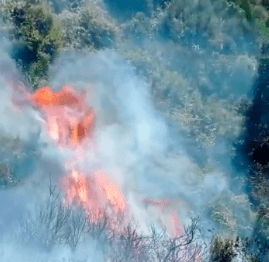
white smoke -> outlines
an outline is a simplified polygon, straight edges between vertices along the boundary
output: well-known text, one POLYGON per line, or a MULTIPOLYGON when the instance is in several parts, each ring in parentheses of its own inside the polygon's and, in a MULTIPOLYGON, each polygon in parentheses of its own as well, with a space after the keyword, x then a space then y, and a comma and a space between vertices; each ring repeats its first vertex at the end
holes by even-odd
MULTIPOLYGON (((93 140, 96 146, 94 155, 91 151, 85 153, 85 158, 79 163, 86 172, 100 167, 110 176, 123 193, 127 201, 129 214, 134 216, 145 230, 152 223, 157 221, 161 212, 154 213, 153 208, 145 206, 145 199, 170 199, 172 204, 165 212, 177 211, 182 227, 190 222, 190 218, 199 216, 201 228, 204 232, 211 229, 232 235, 250 236, 252 232, 252 215, 249 201, 245 193, 243 175, 235 172, 231 164, 232 150, 230 141, 224 137, 216 141, 216 145, 211 149, 198 150, 199 144, 189 144, 189 139, 179 127, 179 135, 174 134, 167 120, 154 109, 154 103, 150 94, 150 87, 147 80, 136 74, 135 68, 118 53, 108 50, 87 55, 63 53, 50 69, 50 84, 55 91, 66 85, 71 85, 76 89, 88 91, 87 103, 96 111, 96 122, 93 140), (200 160, 204 158, 207 165, 201 167, 192 156, 196 154, 200 160)), ((49 252, 43 250, 38 244, 33 249, 23 246, 20 231, 21 221, 36 211, 36 204, 45 203, 49 174, 56 183, 64 172, 64 160, 70 152, 59 153, 57 148, 50 140, 42 116, 28 104, 14 106, 12 98, 19 95, 18 87, 21 79, 12 61, 7 54, 10 43, 1 41, 0 56, 0 94, 2 98, 0 108, 0 131, 13 139, 17 137, 25 144, 33 145, 36 153, 28 158, 22 158, 26 167, 30 160, 36 162, 31 170, 24 168, 16 170, 23 183, 14 188, 1 191, 1 203, 0 228, 2 233, 0 256, 4 262, 15 261, 57 261, 79 259, 89 261, 103 261, 103 251, 95 249, 99 244, 90 239, 90 249, 85 241, 74 252, 68 248, 55 245, 49 252)), ((198 85, 203 80, 207 88, 211 86, 221 97, 232 92, 234 96, 241 96, 249 93, 253 76, 252 71, 244 68, 242 60, 225 72, 218 79, 228 78, 226 82, 220 85, 213 83, 209 76, 214 67, 212 66, 192 82, 198 85), (244 77, 244 82, 237 80, 244 77), (231 79, 227 76, 232 72, 231 79)), ((195 60, 189 61, 191 54, 187 58, 185 70, 189 71, 195 60)), ((174 53, 172 48, 165 56, 168 60, 174 53)), ((209 56, 205 55, 198 58, 198 64, 209 56)), ((173 66, 177 67, 179 62, 175 61, 173 66)), ((183 63, 179 66, 184 67, 183 63)))
MULTIPOLYGON (((22 77, 16 69, 15 62, 8 56, 12 45, 5 37, 1 36, 0 53, 0 91, 1 99, 0 112, 1 116, 0 123, 1 145, 1 173, 0 194, 1 198, 0 205, 1 210, 0 221, 0 251, 1 261, 5 262, 16 261, 20 262, 29 261, 42 261, 46 262, 59 261, 77 261, 78 259, 90 262, 93 261, 103 261, 103 252, 97 250, 101 245, 94 240, 90 240, 91 246, 82 246, 74 252, 68 247, 55 245, 50 252, 44 250, 41 244, 32 242, 28 242, 26 236, 31 237, 31 232, 23 233, 26 222, 30 219, 35 219, 39 211, 39 206, 47 202, 49 175, 51 175, 53 183, 56 183, 63 172, 62 167, 63 159, 54 145, 50 140, 45 127, 45 123, 44 119, 39 112, 32 108, 26 100, 25 94, 29 91, 22 82, 22 77), (8 187, 4 182, 14 183, 15 187, 8 187), (2 169, 7 166, 7 170, 2 169)), ((41 228, 35 228, 36 232, 41 231, 41 228)), ((38 227, 38 220, 34 222, 38 227)))
MULTIPOLYGON (((199 166, 187 153, 188 143, 181 143, 182 140, 187 140, 182 131, 182 137, 175 137, 169 128, 165 119, 155 111, 149 92, 149 86, 144 79, 139 78, 131 64, 127 62, 116 53, 107 50, 87 57, 78 57, 66 54, 61 57, 52 69, 52 80, 51 85, 57 89, 64 85, 71 84, 77 89, 89 87, 93 89, 89 94, 89 104, 95 108, 97 115, 96 130, 93 138, 97 148, 97 158, 92 159, 88 162, 94 161, 114 177, 116 184, 120 185, 127 199, 130 212, 139 207, 134 213, 146 213, 143 204, 143 199, 149 198, 158 199, 169 199, 178 200, 182 203, 175 207, 182 224, 188 224, 191 215, 200 217, 204 228, 218 227, 212 217, 216 209, 223 205, 229 210, 235 207, 236 212, 229 219, 225 218, 225 211, 217 219, 222 223, 227 225, 232 231, 236 230, 245 235, 251 235, 251 231, 244 230, 252 223, 249 213, 245 222, 241 225, 234 222, 242 220, 246 215, 244 209, 234 201, 226 202, 226 196, 243 198, 244 190, 230 188, 231 179, 241 175, 234 172, 231 165, 230 150, 221 152, 218 148, 229 145, 229 141, 217 142, 215 147, 200 157, 208 158, 213 167, 213 171, 202 171, 199 166), (176 150, 171 150, 171 135, 176 145, 176 150)), ((143 217, 140 222, 151 221, 149 217, 143 217)), ((250 205, 244 201, 244 205, 250 205)))
MULTIPOLYGON (((157 199, 172 199, 174 203, 172 209, 177 211, 181 225, 188 225, 191 216, 199 216, 201 220, 201 226, 203 230, 219 227, 213 217, 225 224, 224 231, 228 227, 233 231, 239 232, 244 235, 251 235, 251 220, 250 215, 245 207, 249 204, 242 194, 243 190, 234 194, 230 189, 229 184, 230 174, 215 165, 214 171, 203 172, 185 151, 186 144, 180 144, 181 137, 176 143, 180 145, 176 151, 170 149, 170 139, 171 133, 165 119, 155 111, 149 93, 149 87, 145 80, 139 78, 135 73, 134 68, 117 54, 107 50, 84 58, 73 55, 62 55, 51 70, 51 86, 57 90, 64 85, 72 85, 77 89, 90 90, 88 100, 89 106, 93 106, 97 115, 96 129, 93 139, 98 153, 93 157, 86 152, 86 161, 81 163, 85 170, 100 166, 108 173, 123 192, 126 198, 130 214, 134 216, 144 228, 157 221, 152 218, 153 211, 145 207, 143 200, 148 198, 157 199), (250 231, 243 229, 249 226, 250 231)), ((51 145, 46 135, 45 125, 30 107, 23 107, 21 112, 14 113, 11 108, 11 89, 8 85, 3 84, 2 92, 8 104, 1 106, 1 111, 4 116, 1 123, 4 131, 14 137, 19 136, 22 140, 29 141, 28 133, 39 133, 32 128, 36 126, 42 130, 44 137, 40 137, 40 142, 49 144, 47 148, 40 148, 41 155, 40 166, 33 172, 39 183, 44 182, 49 168, 52 176, 59 177, 54 168, 50 168, 56 161, 61 167, 63 158, 60 154, 54 153, 56 149, 51 145)), ((1 216, 2 226, 10 223, 9 228, 18 226, 19 218, 34 210, 35 202, 43 202, 45 197, 45 188, 27 185, 17 190, 2 192, 2 198, 13 204, 2 206, 5 211, 1 216), (23 199, 17 196, 17 192, 23 193, 26 189, 23 199), (13 212, 17 213, 19 217, 14 217, 13 212), (10 218, 14 218, 12 224, 10 218)), ((77 257, 83 248, 79 246, 75 255, 67 248, 62 251, 57 246, 49 253, 32 250, 23 251, 23 247, 12 238, 8 241, 3 237, 2 254, 4 261, 9 261, 14 258, 18 261, 32 260, 50 261, 77 257), (15 248, 20 255, 16 257, 13 253, 15 248)), ((213 152, 207 156, 213 161, 221 152, 216 148, 217 154, 213 152)), ((89 258, 92 251, 86 250, 89 258)), ((103 254, 94 252, 94 257, 103 254)), ((83 258, 87 257, 86 253, 83 258)))

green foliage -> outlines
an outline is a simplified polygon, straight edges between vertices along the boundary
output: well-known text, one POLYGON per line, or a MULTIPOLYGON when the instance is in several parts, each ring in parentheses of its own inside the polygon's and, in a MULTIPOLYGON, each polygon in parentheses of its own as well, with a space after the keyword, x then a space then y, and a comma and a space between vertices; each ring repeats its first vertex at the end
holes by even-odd
POLYGON ((51 7, 47 2, 41 1, 34 1, 28 0, 22 1, 16 0, 18 1, 7 1, 2 4, 1 9, 2 15, 6 21, 10 22, 13 26, 12 30, 9 33, 9 37, 14 40, 18 40, 24 42, 34 55, 36 57, 26 69, 30 81, 35 88, 40 87, 46 80, 48 68, 50 63, 58 52, 63 47, 62 26, 60 20, 54 15, 51 7))
POLYGON ((264 42, 268 42, 269 40, 269 27, 267 27, 267 22, 268 21, 264 22, 260 19, 259 20, 258 18, 254 20, 255 27, 256 27, 260 35, 261 40, 264 42))
POLYGON ((92 51, 104 48, 111 47, 113 43, 119 36, 119 30, 113 21, 98 3, 94 1, 80 1, 76 6, 65 10, 59 14, 55 14, 52 6, 48 1, 32 0, 9 0, 2 3, 0 11, 5 22, 11 25, 8 33, 10 38, 15 41, 19 41, 24 43, 30 51, 34 59, 29 65, 27 61, 22 61, 22 69, 27 76, 31 85, 36 89, 43 85, 47 82, 47 75, 49 66, 57 54, 64 49, 71 49, 92 51))
POLYGON ((256 4, 250 5, 251 7, 250 11, 251 15, 251 18, 253 22, 254 27, 257 31, 260 37, 260 41, 263 42, 268 42, 269 40, 269 13, 267 9, 266 5, 264 5, 264 1, 263 0, 261 4, 256 4))
POLYGON ((60 18, 63 25, 63 35, 65 44, 65 48, 80 50, 86 50, 91 51, 111 47, 113 43, 119 35, 119 31, 115 23, 101 7, 97 2, 93 1, 86 1, 76 8, 77 9, 65 10, 59 14, 59 18, 60 18))
POLYGON ((245 12, 245 13, 247 20, 250 20, 252 18, 251 9, 249 2, 249 0, 241 0, 240 6, 245 12))
MULTIPOLYGON (((158 109, 173 121, 177 123, 183 123, 182 128, 188 131, 191 136, 197 141, 201 142, 205 146, 213 146, 215 142, 215 138, 220 135, 224 135, 231 138, 238 136, 242 132, 245 119, 243 113, 238 111, 241 110, 240 103, 228 103, 220 99, 211 97, 205 99, 196 87, 178 71, 168 65, 162 55, 165 51, 152 41, 148 48, 134 48, 131 50, 126 47, 122 46, 122 52, 126 58, 134 64, 139 74, 144 76, 151 85, 152 92, 158 109)), ((252 66, 253 60, 247 57, 221 56, 218 61, 214 58, 215 64, 219 63, 223 66, 227 66, 231 64, 236 64, 244 66, 252 66)), ((167 46, 167 49, 174 50, 175 58, 178 54, 178 59, 188 60, 188 53, 195 51, 186 48, 172 44, 167 46)), ((199 54, 197 51, 197 57, 199 58, 199 54)), ((200 59, 197 59, 198 64, 200 59)))
POLYGON ((227 2, 231 2, 240 7, 244 12, 245 16, 247 20, 251 20, 252 18, 251 8, 249 0, 227 0, 227 2))
POLYGON ((269 23, 268 1, 252 0, 224 0, 227 4, 228 5, 233 7, 242 18, 246 18, 249 22, 251 22, 258 34, 261 42, 268 42, 269 40, 269 28, 268 30, 269 24, 269 23), (243 12, 243 17, 242 15, 243 12))
POLYGON ((216 237, 213 241, 211 248, 211 256, 210 261, 213 262, 232 262, 233 258, 237 257, 236 256, 235 246, 236 242, 234 240, 230 239, 224 239, 220 237, 216 237))
POLYGON ((183 3, 177 0, 173 0, 163 6, 152 11, 151 16, 146 16, 145 14, 139 13, 131 20, 124 24, 123 29, 126 34, 131 33, 130 36, 134 33, 138 35, 150 36, 151 37, 160 33, 169 34, 169 36, 173 41, 177 42, 187 33, 191 35, 200 34, 209 38, 212 40, 218 38, 225 38, 228 23, 227 22, 233 13, 231 7, 225 1, 219 0, 215 1, 211 0, 187 1, 183 3), (222 22, 225 17, 226 21, 226 25, 222 22))

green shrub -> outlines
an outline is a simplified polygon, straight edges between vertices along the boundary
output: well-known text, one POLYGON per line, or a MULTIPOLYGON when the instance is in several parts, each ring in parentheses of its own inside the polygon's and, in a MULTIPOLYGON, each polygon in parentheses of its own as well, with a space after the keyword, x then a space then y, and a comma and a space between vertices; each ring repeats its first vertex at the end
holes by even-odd
POLYGON ((235 241, 230 239, 218 237, 216 237, 213 241, 211 248, 211 256, 210 261, 213 262, 232 262, 234 257, 236 257, 235 246, 235 241))
POLYGON ((113 43, 117 38, 119 34, 119 30, 114 22, 105 11, 97 2, 93 1, 88 1, 77 7, 76 9, 66 10, 59 14, 59 17, 63 25, 63 33, 65 48, 69 48, 79 50, 86 50, 91 51, 111 47, 113 43))
POLYGON ((20 41, 27 45, 28 49, 32 52, 35 57, 34 61, 31 61, 30 65, 23 70, 29 75, 29 79, 35 89, 36 88, 40 87, 42 82, 46 80, 48 68, 50 63, 63 45, 63 40, 62 33, 63 29, 60 21, 54 13, 51 7, 47 2, 43 1, 26 0, 24 1, 15 0, 11 1, 5 1, 1 7, 1 13, 5 21, 11 23, 12 27, 9 33, 9 37, 13 40, 20 41))

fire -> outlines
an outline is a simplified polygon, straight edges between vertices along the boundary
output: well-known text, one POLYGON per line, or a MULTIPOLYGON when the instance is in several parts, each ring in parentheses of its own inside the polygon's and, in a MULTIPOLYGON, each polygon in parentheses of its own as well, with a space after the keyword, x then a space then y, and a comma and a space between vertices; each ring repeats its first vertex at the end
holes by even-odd
POLYGON ((98 183, 100 190, 101 188, 103 192, 106 196, 109 201, 112 205, 115 210, 115 211, 120 212, 125 210, 126 206, 123 196, 120 192, 116 187, 115 185, 114 185, 110 182, 102 171, 99 171, 95 173, 96 179, 97 185, 98 183))
POLYGON ((182 234, 182 230, 181 232, 180 226, 179 219, 177 214, 176 211, 173 210, 171 213, 171 220, 173 227, 173 235, 176 237, 180 237, 182 234))
POLYGON ((50 87, 46 86, 41 88, 30 96, 30 101, 44 113, 48 123, 49 132, 52 138, 60 145, 77 146, 81 144, 83 140, 92 134, 95 117, 93 109, 87 106, 85 102, 85 94, 77 92, 70 86, 65 86, 58 92, 53 92, 50 87))
POLYGON ((71 177, 65 178, 64 183, 65 188, 67 196, 66 200, 69 204, 74 202, 81 205, 83 207, 87 214, 90 214, 92 220, 96 222, 102 216, 104 211, 103 207, 108 206, 112 212, 124 212, 126 206, 125 201, 123 196, 117 188, 109 181, 107 177, 103 172, 99 170, 91 176, 88 177, 77 171, 72 171, 71 177))
MULTIPOLYGON (((157 216, 161 216, 159 218, 164 224, 169 234, 174 237, 180 237, 182 234, 182 228, 179 219, 178 215, 174 208, 178 206, 179 205, 178 201, 177 201, 170 199, 162 199, 164 198, 158 199, 150 199, 148 198, 143 200, 143 202, 146 208, 151 207, 155 207, 155 210, 157 207, 157 216)), ((154 208, 153 211, 154 213, 154 208)))
POLYGON ((78 95, 76 95, 72 87, 70 86, 65 86, 58 92, 53 92, 50 87, 46 86, 41 88, 34 93, 32 98, 32 102, 38 106, 62 106, 66 105, 71 106, 79 104, 79 100, 78 95))
MULTIPOLYGON (((126 209, 126 204, 123 195, 117 187, 109 180, 107 175, 101 170, 86 174, 78 168, 78 160, 83 161, 85 150, 95 153, 91 139, 95 120, 95 112, 85 103, 85 93, 76 91, 70 86, 64 86, 60 91, 54 92, 50 87, 46 86, 41 88, 29 96, 30 101, 44 114, 48 127, 48 131, 52 139, 57 142, 58 146, 64 146, 73 149, 72 161, 66 160, 67 175, 62 182, 66 195, 64 202, 70 204, 79 204, 85 211, 86 215, 90 217, 93 222, 97 222, 103 215, 105 209, 114 213, 123 213, 126 209)), ((170 216, 170 224, 171 234, 175 236, 181 235, 179 220, 176 212, 171 207, 173 201, 169 199, 162 199, 158 200, 148 199, 144 199, 145 206, 152 205, 160 209, 161 213, 168 215, 168 222, 170 216)))
MULTIPOLYGON (((90 143, 90 139, 93 133, 93 128, 95 120, 95 114, 92 108, 88 107, 85 101, 85 94, 77 92, 70 86, 65 86, 58 92, 53 92, 50 87, 46 86, 36 91, 35 93, 29 96, 30 102, 44 113, 48 126, 48 130, 51 138, 57 142, 59 146, 66 146, 70 148, 78 148, 85 140, 84 147, 80 147, 80 151, 77 149, 73 151, 73 158, 72 160, 73 166, 76 166, 76 154, 80 153, 80 158, 83 159, 84 148, 91 150, 92 143, 90 143)), ((85 211, 90 217, 93 222, 97 222, 104 213, 104 207, 108 206, 112 212, 124 212, 126 208, 124 197, 115 185, 111 182, 103 171, 99 170, 88 176, 79 171, 79 169, 72 168, 70 174, 63 179, 63 186, 66 194, 66 198, 64 202, 71 204, 75 203, 81 205, 85 211)))
POLYGON ((48 124, 50 128, 50 134, 53 139, 57 141, 59 140, 59 127, 57 122, 57 118, 56 117, 52 117, 48 119, 48 124))
POLYGON ((94 186, 94 181, 90 181, 86 176, 81 173, 77 171, 73 171, 71 176, 65 177, 63 181, 64 187, 65 187, 66 197, 65 201, 69 204, 73 204, 73 203, 81 205, 87 214, 90 214, 91 218, 93 222, 97 222, 102 214, 102 203, 94 186))
POLYGON ((86 203, 86 205, 89 201, 88 194, 89 194, 88 189, 87 182, 86 178, 82 175, 79 176, 77 171, 73 171, 72 173, 74 180, 75 184, 74 182, 75 187, 77 187, 77 194, 74 195, 78 195, 78 196, 82 203, 86 203))

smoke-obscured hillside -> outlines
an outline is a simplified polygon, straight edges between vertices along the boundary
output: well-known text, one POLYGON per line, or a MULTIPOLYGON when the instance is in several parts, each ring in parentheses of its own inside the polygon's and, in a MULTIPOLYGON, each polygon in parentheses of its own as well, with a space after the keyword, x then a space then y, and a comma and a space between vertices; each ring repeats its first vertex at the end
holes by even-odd
POLYGON ((46 261, 114 261, 158 261, 162 262, 189 261, 247 261, 267 261, 269 257, 268 228, 269 205, 268 184, 268 141, 267 90, 268 74, 269 6, 268 1, 240 0, 141 0, 137 1, 81 0, 1 0, 0 5, 1 20, 0 63, 1 102, 0 136, 0 210, 0 257, 3 262, 46 261))

